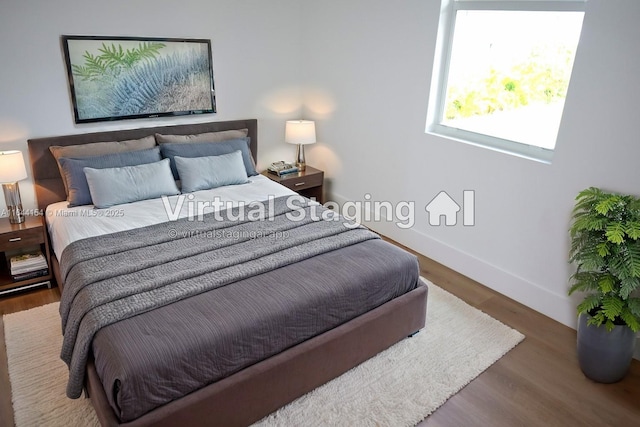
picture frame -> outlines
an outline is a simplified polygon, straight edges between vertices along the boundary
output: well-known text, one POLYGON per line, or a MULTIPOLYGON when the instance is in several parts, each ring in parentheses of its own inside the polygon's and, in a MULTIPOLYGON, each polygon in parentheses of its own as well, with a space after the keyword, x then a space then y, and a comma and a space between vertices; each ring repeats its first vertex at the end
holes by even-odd
POLYGON ((88 36, 62 35, 61 39, 74 115, 75 123, 83 123, 129 119, 216 113, 216 103, 211 45, 211 41, 206 39, 131 37, 88 36))

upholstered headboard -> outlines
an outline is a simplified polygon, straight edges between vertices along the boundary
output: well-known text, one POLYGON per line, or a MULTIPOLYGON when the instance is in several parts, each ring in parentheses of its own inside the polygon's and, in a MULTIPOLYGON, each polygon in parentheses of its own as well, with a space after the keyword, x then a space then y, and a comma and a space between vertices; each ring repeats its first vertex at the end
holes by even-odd
POLYGON ((253 157, 257 160, 257 119, 252 119, 203 123, 120 130, 30 139, 28 141, 28 147, 36 194, 38 208, 44 210, 50 204, 67 199, 64 187, 56 161, 48 147, 56 145, 60 146, 86 144, 94 142, 119 141, 137 139, 157 133, 163 134, 184 135, 239 129, 248 129, 248 135, 250 139, 250 147, 253 157))

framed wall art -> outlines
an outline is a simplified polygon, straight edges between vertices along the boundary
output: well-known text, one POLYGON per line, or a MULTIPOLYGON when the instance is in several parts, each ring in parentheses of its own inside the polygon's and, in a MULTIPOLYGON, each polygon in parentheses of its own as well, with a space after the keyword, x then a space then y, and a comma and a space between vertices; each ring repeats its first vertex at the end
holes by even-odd
POLYGON ((70 91, 76 123, 82 123, 128 119, 212 113, 216 112, 211 45, 210 40, 196 39, 84 36, 63 35, 62 40, 70 91))

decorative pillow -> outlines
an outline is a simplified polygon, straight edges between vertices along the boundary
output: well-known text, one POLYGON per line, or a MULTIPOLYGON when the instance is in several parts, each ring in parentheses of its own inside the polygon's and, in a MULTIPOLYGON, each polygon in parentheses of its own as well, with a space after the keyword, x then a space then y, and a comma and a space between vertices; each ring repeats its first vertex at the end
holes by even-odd
POLYGON ((230 130, 214 132, 186 135, 173 135, 155 134, 155 139, 158 144, 169 143, 187 143, 210 142, 220 142, 228 140, 247 137, 248 133, 248 129, 241 129, 237 130, 230 130))
POLYGON ((158 162, 133 166, 99 169, 85 167, 84 169, 93 202, 96 208, 106 208, 116 205, 160 197, 179 194, 178 189, 171 173, 168 158, 158 162))
POLYGON ((75 158, 59 158, 58 161, 62 170, 62 175, 67 182, 69 207, 92 204, 92 199, 86 177, 83 168, 88 167, 99 169, 128 166, 132 166, 157 162, 162 160, 159 147, 155 147, 151 149, 129 152, 108 154, 101 156, 97 156, 74 159, 75 158))
POLYGON ((59 158, 81 158, 108 154, 122 152, 136 151, 153 148, 156 145, 154 136, 148 136, 141 139, 118 141, 90 143, 86 144, 62 146, 50 146, 49 149, 55 158, 63 180, 66 194, 68 195, 68 185, 65 179, 62 169, 60 165, 59 158))
POLYGON ((192 144, 176 143, 165 143, 160 145, 162 156, 169 159, 171 163, 171 169, 176 180, 180 179, 175 166, 174 156, 190 158, 212 156, 217 156, 225 154, 229 154, 235 151, 241 151, 246 172, 248 176, 253 176, 257 174, 249 148, 249 138, 248 138, 235 139, 222 142, 206 143, 205 142, 192 144))
POLYGON ((244 184, 248 182, 248 178, 244 164, 241 151, 238 150, 232 153, 218 156, 212 156, 191 158, 187 158, 176 156, 174 158, 177 170, 181 180, 182 192, 185 193, 231 185, 244 184))

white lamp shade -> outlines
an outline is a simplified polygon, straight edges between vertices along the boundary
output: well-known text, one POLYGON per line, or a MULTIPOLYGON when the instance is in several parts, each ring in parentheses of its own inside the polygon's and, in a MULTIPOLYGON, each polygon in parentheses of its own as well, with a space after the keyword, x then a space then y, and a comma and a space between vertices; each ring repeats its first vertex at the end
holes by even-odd
POLYGON ((22 152, 15 150, 0 152, 0 184, 5 183, 14 183, 20 180, 28 178, 22 152))
POLYGON ((285 142, 293 144, 311 144, 316 142, 315 123, 314 121, 304 120, 293 120, 286 122, 285 135, 285 142))

